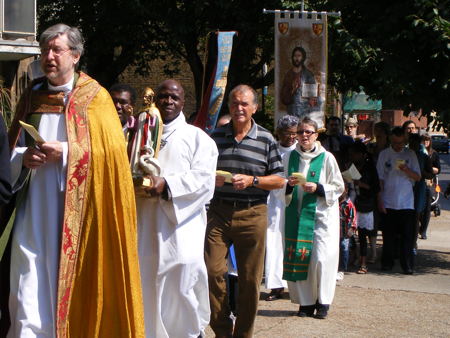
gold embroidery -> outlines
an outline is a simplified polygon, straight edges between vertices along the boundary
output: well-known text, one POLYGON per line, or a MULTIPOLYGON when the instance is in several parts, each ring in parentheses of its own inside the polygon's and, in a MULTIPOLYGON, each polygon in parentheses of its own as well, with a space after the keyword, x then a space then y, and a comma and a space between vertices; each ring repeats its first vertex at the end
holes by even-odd
POLYGON ((62 235, 62 244, 60 260, 57 318, 57 337, 65 337, 67 330, 67 318, 71 297, 77 260, 85 210, 80 210, 79 205, 85 206, 85 199, 88 189, 90 157, 91 149, 89 132, 87 122, 87 108, 89 104, 101 88, 98 83, 82 73, 76 87, 73 91, 66 108, 66 119, 68 142, 70 146, 67 169, 67 180, 65 198, 65 210, 62 235))

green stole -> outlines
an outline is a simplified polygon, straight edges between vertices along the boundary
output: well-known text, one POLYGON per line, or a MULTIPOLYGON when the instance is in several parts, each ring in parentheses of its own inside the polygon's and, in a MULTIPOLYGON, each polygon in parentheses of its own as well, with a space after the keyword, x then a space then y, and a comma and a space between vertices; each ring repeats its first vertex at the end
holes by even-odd
MULTIPOLYGON (((294 186, 292 201, 285 211, 285 242, 283 274, 283 279, 294 282, 300 280, 306 280, 308 276, 308 269, 312 252, 315 222, 317 194, 313 193, 308 193, 304 192, 300 210, 298 210, 298 186, 294 186)), ((306 180, 308 182, 318 183, 323 163, 325 152, 312 159, 310 165, 306 180)), ((299 166, 300 154, 295 150, 290 153, 288 168, 288 175, 291 176, 293 172, 298 172, 299 166)))

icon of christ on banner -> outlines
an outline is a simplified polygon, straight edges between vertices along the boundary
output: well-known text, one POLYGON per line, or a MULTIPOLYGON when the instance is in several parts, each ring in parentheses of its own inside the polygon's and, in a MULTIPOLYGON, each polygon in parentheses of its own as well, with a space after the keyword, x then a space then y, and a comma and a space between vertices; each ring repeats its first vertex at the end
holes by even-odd
POLYGON ((318 99, 317 101, 318 91, 317 84, 313 73, 305 66, 306 56, 306 52, 303 47, 297 46, 292 51, 291 59, 292 63, 292 68, 287 71, 283 79, 280 98, 282 103, 286 105, 288 114, 296 116, 300 118, 306 115, 308 116, 314 110, 318 110, 318 99))
POLYGON ((318 13, 309 15, 297 13, 291 15, 280 12, 275 15, 275 65, 275 87, 276 91, 275 104, 275 120, 286 114, 294 115, 300 118, 307 116, 317 122, 319 128, 324 127, 326 97, 327 67, 327 42, 326 15, 318 13))

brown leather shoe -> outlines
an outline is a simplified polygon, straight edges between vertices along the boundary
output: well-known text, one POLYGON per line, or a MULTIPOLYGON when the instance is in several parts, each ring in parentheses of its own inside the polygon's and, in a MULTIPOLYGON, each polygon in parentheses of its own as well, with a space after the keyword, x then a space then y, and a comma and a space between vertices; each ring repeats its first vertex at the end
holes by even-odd
POLYGON ((279 299, 281 299, 283 294, 284 288, 278 288, 274 289, 271 289, 271 291, 269 295, 267 296, 265 300, 268 301, 273 301, 279 299))

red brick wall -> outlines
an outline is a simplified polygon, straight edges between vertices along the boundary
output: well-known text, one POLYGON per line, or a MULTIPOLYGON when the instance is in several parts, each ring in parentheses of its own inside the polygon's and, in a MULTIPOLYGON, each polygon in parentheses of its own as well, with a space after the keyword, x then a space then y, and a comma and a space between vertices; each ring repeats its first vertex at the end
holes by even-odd
POLYGON ((403 116, 403 110, 381 110, 381 121, 387 122, 389 124, 393 127, 396 126, 402 126, 403 123, 408 120, 412 120, 416 125, 417 127, 422 129, 426 129, 428 124, 426 116, 421 116, 421 114, 417 114, 417 117, 415 114, 411 114, 408 116, 403 116))
MULTIPOLYGON (((135 67, 130 66, 123 72, 119 78, 119 82, 128 84, 135 88, 138 96, 137 105, 137 110, 141 106, 143 93, 144 89, 149 86, 154 90, 164 80, 170 78, 163 73, 162 63, 165 61, 157 60, 159 61, 152 62, 150 67, 152 71, 148 77, 145 77, 135 74, 135 67)), ((185 106, 183 110, 186 116, 188 116, 195 111, 195 93, 193 77, 191 72, 187 64, 182 63, 180 73, 174 76, 175 79, 181 83, 185 91, 185 106)))

